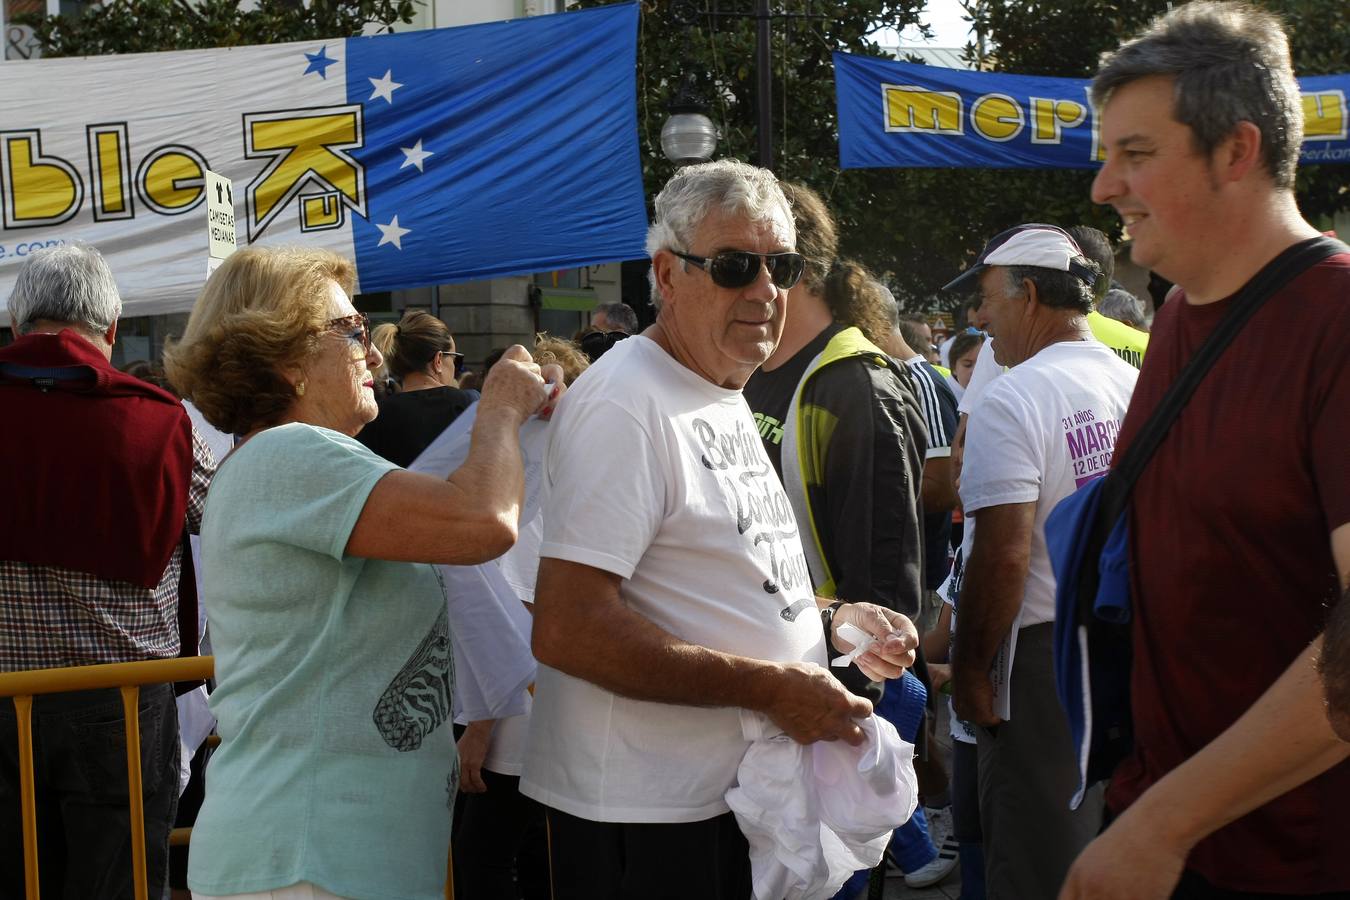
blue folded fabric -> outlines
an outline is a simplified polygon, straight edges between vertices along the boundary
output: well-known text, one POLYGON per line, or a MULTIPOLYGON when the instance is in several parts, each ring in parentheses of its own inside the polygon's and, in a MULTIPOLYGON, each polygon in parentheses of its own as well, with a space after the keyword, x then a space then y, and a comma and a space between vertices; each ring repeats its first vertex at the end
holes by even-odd
POLYGON ((1055 666, 1057 694, 1067 716, 1080 773, 1080 784, 1069 805, 1076 810, 1090 785, 1107 778, 1128 749, 1132 736, 1129 696, 1131 654, 1129 640, 1130 603, 1128 517, 1124 513, 1114 523, 1097 559, 1087 559, 1091 533, 1099 515, 1105 477, 1091 480, 1059 503, 1047 519, 1045 530, 1047 548, 1056 579, 1055 666), (1085 565, 1096 568, 1089 613, 1085 613, 1083 600, 1085 565))
POLYGON ((887 679, 882 697, 876 705, 875 712, 893 724, 902 739, 911 744, 915 742, 926 712, 927 690, 921 681, 909 671, 905 671, 899 679, 887 679))

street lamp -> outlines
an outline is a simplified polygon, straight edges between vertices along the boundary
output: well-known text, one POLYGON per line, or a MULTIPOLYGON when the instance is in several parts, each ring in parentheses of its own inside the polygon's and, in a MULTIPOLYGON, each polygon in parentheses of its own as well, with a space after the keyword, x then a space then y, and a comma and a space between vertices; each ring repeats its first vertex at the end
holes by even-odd
MULTIPOLYGON (((773 19, 825 19, 823 15, 807 14, 775 13, 770 10, 770 0, 756 0, 754 13, 743 13, 700 10, 695 0, 672 0, 670 14, 673 20, 687 28, 692 26, 702 17, 713 19, 752 19, 756 21, 756 62, 757 161, 759 166, 773 171, 774 165, 771 108, 772 97, 771 40, 770 26, 773 19)), ((669 159, 681 164, 667 144, 667 133, 675 129, 686 130, 696 127, 687 118, 677 125, 676 120, 688 114, 676 108, 685 90, 692 87, 692 76, 688 76, 672 104, 671 109, 673 114, 662 129, 662 147, 669 159)), ((716 130, 699 109, 697 115, 716 135, 716 130)), ((715 146, 715 137, 707 152, 709 158, 715 146)))
POLYGON ((682 83, 670 105, 671 115, 662 128, 660 139, 662 150, 670 161, 680 166, 707 161, 713 157, 720 134, 718 129, 705 113, 704 108, 698 99, 694 75, 690 72, 682 83))

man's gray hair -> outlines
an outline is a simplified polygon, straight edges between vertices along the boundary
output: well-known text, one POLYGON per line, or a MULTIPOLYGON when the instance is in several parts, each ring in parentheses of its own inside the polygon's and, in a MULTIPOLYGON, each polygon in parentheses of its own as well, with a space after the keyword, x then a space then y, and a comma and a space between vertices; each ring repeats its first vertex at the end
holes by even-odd
POLYGON ((1292 70, 1288 40, 1276 15, 1242 3, 1195 0, 1158 17, 1140 36, 1103 55, 1099 70, 1090 87, 1093 104, 1101 108, 1115 89, 1142 78, 1161 75, 1175 78, 1173 117, 1190 128, 1198 149, 1208 155, 1245 120, 1261 129, 1261 159, 1277 187, 1292 190, 1303 134, 1302 96, 1292 70))
POLYGON ((925 355, 931 350, 931 341, 925 337, 920 329, 922 325, 928 325, 931 332, 931 323, 928 322, 927 317, 920 314, 909 313, 907 314, 898 314, 896 326, 906 344, 917 354, 925 355))
POLYGON ((635 334, 638 329, 638 319, 635 311, 624 302, 610 302, 597 305, 592 315, 603 315, 613 328, 629 334, 635 334))
MULTIPOLYGON (((743 216, 752 222, 768 222, 777 217, 785 224, 790 238, 795 242, 795 229, 792 211, 773 173, 737 160, 726 159, 680 168, 655 198, 653 220, 648 232, 646 246, 649 257, 662 250, 689 251, 695 232, 708 214, 714 211, 743 216)), ((659 309, 662 300, 652 272, 652 304, 659 309)))
POLYGON ((898 328, 900 321, 900 304, 892 291, 881 281, 874 281, 878 297, 890 323, 893 328, 898 328))
POLYGON ((1121 289, 1110 289, 1098 305, 1098 312, 1103 316, 1120 321, 1137 329, 1142 327, 1146 322, 1144 308, 1140 300, 1128 291, 1121 289))
MULTIPOLYGON (((1084 314, 1091 310, 1093 301, 1093 287, 1071 272, 1036 266, 1006 266, 1005 271, 1009 291, 1023 292, 1023 279, 1029 279, 1036 285, 1038 303, 1056 309, 1068 309, 1084 314)), ((1095 273, 1100 271, 1096 263, 1084 257, 1076 257, 1077 262, 1095 273)))
POLYGON ((122 303, 111 270, 98 250, 88 244, 74 242, 40 250, 28 257, 20 269, 8 302, 8 309, 20 335, 27 333, 34 321, 47 320, 71 324, 96 336, 106 333, 121 315, 122 303))

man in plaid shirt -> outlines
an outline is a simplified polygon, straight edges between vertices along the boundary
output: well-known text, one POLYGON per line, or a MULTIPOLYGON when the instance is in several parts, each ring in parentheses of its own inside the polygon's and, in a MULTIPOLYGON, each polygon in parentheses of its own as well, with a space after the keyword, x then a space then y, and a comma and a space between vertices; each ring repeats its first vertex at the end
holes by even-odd
MULTIPOLYGON (((107 264, 93 247, 70 243, 27 258, 8 303, 15 343, 0 349, 0 414, 10 438, 0 443, 0 651, 0 671, 172 658, 180 653, 178 597, 186 532, 197 532, 214 461, 176 397, 115 370, 110 361, 122 304, 107 264)), ((116 689, 38 696, 32 706, 41 892, 47 896, 111 897, 131 895, 131 874, 124 722, 120 694, 116 689)), ((140 695, 141 752, 150 893, 157 897, 167 875, 167 840, 178 797, 179 745, 173 685, 145 686, 140 695)), ((22 896, 24 872, 19 801, 17 731, 13 708, 0 702, 0 896, 22 896)))

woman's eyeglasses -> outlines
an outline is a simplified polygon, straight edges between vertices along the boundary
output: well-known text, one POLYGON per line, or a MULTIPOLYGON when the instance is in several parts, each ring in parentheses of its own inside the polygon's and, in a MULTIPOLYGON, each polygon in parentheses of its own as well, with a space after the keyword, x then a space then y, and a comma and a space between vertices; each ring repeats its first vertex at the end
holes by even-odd
POLYGON ((449 356, 453 358, 454 374, 457 378, 462 375, 465 367, 464 358, 464 354, 454 351, 438 351, 438 355, 445 356, 449 356))
POLYGON ((722 288, 737 289, 751 285, 759 276, 761 263, 767 268, 774 284, 781 289, 791 289, 802 277, 804 266, 803 256, 794 252, 759 254, 746 251, 723 251, 712 257, 702 257, 671 250, 674 255, 707 271, 713 282, 722 288))
POLYGON ((368 356, 371 351, 371 330, 369 318, 365 313, 358 312, 352 315, 331 319, 326 323, 325 330, 339 335, 359 344, 368 356))

